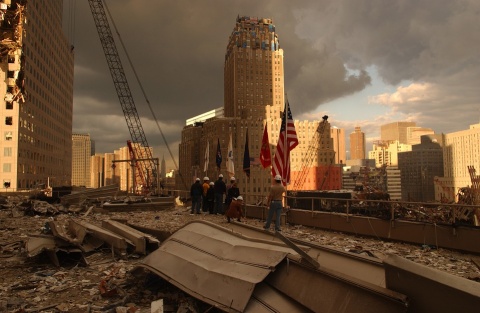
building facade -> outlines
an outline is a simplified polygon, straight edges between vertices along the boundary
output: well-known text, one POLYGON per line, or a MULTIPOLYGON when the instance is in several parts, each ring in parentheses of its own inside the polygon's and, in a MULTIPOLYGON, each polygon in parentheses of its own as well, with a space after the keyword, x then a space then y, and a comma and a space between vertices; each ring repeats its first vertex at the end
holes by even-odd
POLYGON ((443 151, 443 157, 444 177, 435 177, 435 197, 437 201, 450 202, 456 201, 459 189, 464 187, 471 186, 471 178, 468 170, 468 166, 473 166, 478 172, 480 169, 480 124, 470 125, 469 129, 451 133, 445 134, 445 145, 443 151))
POLYGON ((7 186, 13 191, 31 188, 37 185, 50 183, 51 186, 71 186, 72 174, 72 130, 74 53, 62 30, 63 0, 44 1, 36 0, 14 1, 1 1, 1 30, 0 51, 1 55, 0 70, 0 98, 4 100, 0 108, 0 136, 0 165, 2 185, 7 186))
POLYGON ((416 127, 416 122, 393 122, 392 123, 381 125, 381 132, 380 141, 397 141, 401 144, 408 144, 408 127, 416 127))
POLYGON ((93 150, 91 139, 89 134, 72 134, 72 186, 83 186, 88 188, 93 186, 95 186, 91 184, 90 170, 91 172, 91 157, 94 153, 94 148, 93 150))
POLYGON ((375 161, 376 167, 387 166, 398 166, 398 153, 407 151, 411 151, 412 147, 411 145, 405 144, 400 143, 398 140, 386 141, 379 140, 374 142, 372 149, 369 153, 369 159, 374 159, 375 161))
MULTIPOLYGON (((176 176, 176 189, 188 190, 196 177, 208 176, 211 181, 216 180, 219 174, 223 174, 227 183, 231 175, 227 175, 226 162, 229 143, 231 135, 234 169, 234 176, 242 194, 248 203, 257 203, 265 198, 271 184, 271 168, 262 169, 259 162, 264 127, 266 124, 273 159, 280 132, 283 112, 285 103, 284 78, 284 58, 272 20, 267 18, 238 17, 234 28, 229 38, 224 60, 224 105, 223 116, 208 112, 189 119, 182 132, 182 138, 179 148, 179 172, 176 176), (250 159, 250 178, 243 172, 243 163, 247 134, 250 159), (218 169, 216 162, 217 147, 219 144, 222 161, 218 169)), ((316 141, 312 142, 320 121, 295 121, 295 125, 299 144, 290 154, 291 168, 291 184, 306 161, 305 154, 312 146, 316 149, 311 161, 309 172, 311 182, 318 182, 316 186, 321 185, 326 172, 332 174, 324 184, 341 185, 341 171, 334 167, 337 161, 329 123, 322 136, 318 136, 316 141)), ((335 131, 339 149, 346 150, 342 147, 342 131, 335 131)), ((290 103, 292 114, 295 115, 295 103, 290 103)), ((337 155, 342 158, 340 151, 337 155)))
POLYGON ((345 133, 344 129, 342 129, 334 126, 330 128, 330 136, 333 140, 333 147, 335 154, 335 164, 346 164, 346 146, 345 133))
POLYGON ((358 126, 356 126, 354 132, 350 133, 349 137, 350 143, 350 160, 361 160, 365 159, 366 153, 366 148, 365 133, 360 130, 362 129, 358 126))
POLYGON ((434 180, 436 176, 443 177, 443 153, 444 139, 442 134, 436 135, 427 135, 421 136, 421 143, 412 146, 412 151, 406 152, 402 152, 398 154, 398 167, 401 171, 402 191, 402 200, 406 201, 425 202, 431 202, 435 201, 435 195, 434 180))

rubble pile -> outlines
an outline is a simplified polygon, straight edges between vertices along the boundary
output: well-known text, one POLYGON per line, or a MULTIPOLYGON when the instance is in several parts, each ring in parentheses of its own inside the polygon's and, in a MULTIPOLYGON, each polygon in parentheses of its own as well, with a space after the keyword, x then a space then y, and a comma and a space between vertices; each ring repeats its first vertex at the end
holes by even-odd
MULTIPOLYGON (((0 311, 17 312, 152 312, 154 307, 162 307, 164 312, 206 312, 209 308, 153 274, 138 270, 133 271, 136 263, 147 255, 150 251, 139 252, 127 241, 126 249, 115 249, 109 240, 86 248, 79 231, 76 235, 68 225, 74 223, 91 229, 88 233, 94 237, 96 227, 104 229, 111 223, 118 221, 147 228, 160 230, 167 236, 194 219, 202 219, 223 225, 227 223, 223 216, 206 214, 190 215, 190 208, 182 207, 161 211, 96 213, 90 210, 73 211, 54 205, 26 201, 16 198, 0 202, 0 274, 2 278, 0 285, 0 311), (67 241, 75 252, 59 250, 55 252, 59 263, 55 264, 45 251, 29 256, 27 243, 31 238, 52 237, 56 244, 67 241)), ((412 261, 459 276, 479 281, 480 273, 480 262, 478 257, 428 246, 417 246, 358 237, 299 226, 283 226, 284 235, 352 252, 381 258, 387 253, 402 256, 412 261)), ((258 227, 263 225, 262 220, 244 219, 244 223, 258 227)))

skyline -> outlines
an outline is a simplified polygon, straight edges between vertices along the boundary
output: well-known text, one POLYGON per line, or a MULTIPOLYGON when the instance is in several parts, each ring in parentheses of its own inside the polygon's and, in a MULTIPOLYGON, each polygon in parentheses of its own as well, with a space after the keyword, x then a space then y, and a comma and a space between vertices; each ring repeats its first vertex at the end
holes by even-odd
MULTIPOLYGON (((293 3, 286 1, 208 1, 194 4, 181 0, 174 3, 142 1, 107 1, 108 7, 174 156, 178 161, 178 143, 186 119, 213 109, 223 106, 223 63, 228 39, 238 15, 272 18, 285 56, 285 88, 295 120, 321 120, 321 116, 328 114, 330 125, 345 129, 346 138, 358 125, 366 135, 368 152, 374 139, 379 139, 380 125, 396 121, 416 121, 418 126, 431 128, 437 133, 446 133, 466 129, 480 120, 480 91, 477 85, 480 77, 480 44, 475 36, 479 31, 480 4, 473 1, 404 1, 396 3, 385 3, 378 1, 301 1, 293 3)), ((75 7, 75 19, 70 11, 65 20, 67 36, 75 47, 74 124, 74 133, 89 133, 96 144, 97 153, 110 152, 125 145, 130 136, 107 66, 87 1, 76 2, 66 0, 66 12, 75 7)), ((119 39, 115 38, 149 145, 153 147, 155 156, 165 156, 168 168, 173 168, 173 163, 120 46, 119 39)))

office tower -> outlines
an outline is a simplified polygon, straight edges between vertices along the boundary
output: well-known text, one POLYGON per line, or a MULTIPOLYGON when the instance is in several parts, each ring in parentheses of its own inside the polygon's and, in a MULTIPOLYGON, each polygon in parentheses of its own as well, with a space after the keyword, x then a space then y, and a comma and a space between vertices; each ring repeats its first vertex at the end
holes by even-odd
POLYGON ((105 183, 105 154, 97 153, 99 154, 92 155, 90 159, 90 169, 91 169, 89 174, 90 180, 90 186, 93 188, 99 188, 105 186, 104 181, 105 183))
POLYGON ((226 176, 225 164, 230 135, 232 133, 232 140, 235 175, 242 194, 248 192, 259 193, 263 190, 267 190, 270 184, 270 174, 256 165, 252 166, 251 172, 256 178, 248 182, 243 171, 243 156, 246 137, 248 129, 250 155, 254 158, 259 156, 264 124, 268 127, 270 143, 276 144, 280 127, 280 123, 285 101, 284 92, 283 51, 280 47, 274 25, 271 19, 243 16, 239 16, 229 38, 225 54, 224 65, 224 108, 223 112, 215 110, 215 114, 204 113, 187 121, 187 125, 182 132, 182 140, 179 146, 179 174, 175 183, 179 189, 189 188, 193 178, 207 176, 214 180, 221 172, 226 176), (223 158, 220 172, 215 163, 216 150, 219 141, 223 158), (207 141, 209 148, 209 161, 206 173, 204 170, 207 141))
POLYGON ((91 187, 91 166, 92 146, 90 136, 89 134, 72 134, 72 186, 78 186, 91 187))
POLYGON ((408 144, 408 140, 407 129, 410 127, 416 127, 416 122, 394 122, 387 124, 381 125, 381 136, 380 140, 385 141, 393 141, 397 140, 401 144, 408 144))
MULTIPOLYGON (((189 119, 182 132, 182 138, 179 148, 179 172, 176 178, 176 189, 189 189, 196 177, 208 176, 213 181, 221 172, 228 182, 226 167, 227 150, 231 133, 235 177, 242 194, 247 203, 257 202, 265 197, 271 183, 271 175, 270 168, 264 169, 259 165, 259 161, 264 125, 267 127, 272 158, 278 141, 281 125, 281 118, 286 100, 284 94, 284 80, 283 51, 279 45, 278 37, 271 19, 248 17, 237 17, 235 26, 229 38, 224 61, 224 104, 223 117, 217 110, 204 113, 189 119), (247 129, 251 163, 249 179, 243 171, 243 160, 247 129), (215 162, 218 142, 219 142, 223 160, 219 171, 215 162), (209 148, 208 158, 204 157, 208 146, 209 148), (205 172, 205 160, 209 160, 205 172)), ((332 178, 326 183, 330 186, 330 182, 341 185, 339 169, 316 168, 323 166, 331 167, 336 163, 333 143, 329 125, 324 136, 320 137, 319 142, 312 143, 319 149, 312 164, 310 183, 320 185, 326 172, 332 178)), ((299 171, 305 160, 301 153, 307 151, 320 121, 302 122, 295 121, 299 144, 290 154, 292 183, 295 176, 295 171, 299 171)), ((295 117, 295 103, 290 103, 294 119, 295 117)))
POLYGON ((334 126, 330 128, 330 136, 333 140, 333 148, 335 152, 335 163, 338 164, 345 164, 346 162, 346 154, 345 135, 345 130, 334 126))
POLYGON ((443 153, 444 173, 444 177, 435 177, 435 197, 437 201, 443 201, 447 202, 456 201, 456 197, 459 189, 465 187, 472 185, 468 167, 473 166, 477 172, 477 176, 480 169, 480 124, 472 124, 468 129, 456 132, 445 134, 445 139, 443 153))
POLYGON ((237 17, 236 24, 230 36, 225 54, 224 73, 224 99, 225 117, 237 117, 246 118, 252 115, 251 111, 252 107, 258 106, 262 114, 266 105, 276 106, 278 110, 283 110, 284 104, 284 84, 283 51, 280 47, 274 24, 271 19, 244 16, 237 17))
POLYGON ((9 187, 12 191, 30 188, 50 182, 51 186, 66 186, 71 184, 72 174, 72 121, 74 53, 62 30, 63 1, 59 0, 40 1, 36 0, 26 1, 0 1, 2 14, 0 46, 0 98, 5 100, 0 107, 0 134, 2 138, 0 142, 1 184, 9 187))
POLYGON ((406 152, 402 152, 398 154, 398 167, 401 171, 402 191, 401 189, 402 200, 406 201, 427 202, 435 201, 434 179, 436 176, 443 177, 443 135, 425 135, 421 136, 421 143, 412 146, 412 151, 406 152))
POLYGON ((356 126, 354 131, 349 135, 350 143, 350 160, 360 160, 365 159, 366 146, 365 135, 361 130, 360 126, 356 126))
POLYGON ((403 144, 396 140, 386 141, 380 140, 374 142, 372 149, 369 153, 369 159, 374 159, 375 161, 376 167, 387 166, 398 166, 398 153, 400 152, 411 151, 412 146, 407 144, 403 144))

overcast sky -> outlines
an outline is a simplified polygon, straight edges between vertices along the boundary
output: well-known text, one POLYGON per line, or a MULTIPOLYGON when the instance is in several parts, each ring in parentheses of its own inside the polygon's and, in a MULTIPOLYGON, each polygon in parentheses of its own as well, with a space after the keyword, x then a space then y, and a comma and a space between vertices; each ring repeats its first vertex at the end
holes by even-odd
MULTIPOLYGON (((379 125, 396 121, 416 121, 418 126, 430 127, 438 133, 446 133, 466 129, 480 120, 480 1, 476 0, 259 0, 204 0, 200 1, 126 0, 107 0, 107 4, 125 46, 177 164, 180 135, 186 119, 223 105, 223 62, 227 42, 238 15, 272 18, 284 53, 285 85, 294 119, 318 119, 327 114, 332 125, 344 129, 347 135, 360 125, 370 142, 379 138, 379 125)), ((130 136, 114 87, 87 1, 64 0, 66 12, 66 33, 75 48, 74 114, 73 132, 89 133, 96 143, 96 152, 111 152, 125 145, 130 136)), ((116 37, 118 48, 149 145, 154 147, 154 155, 165 158, 168 168, 173 168, 173 162, 119 42, 116 37)))

